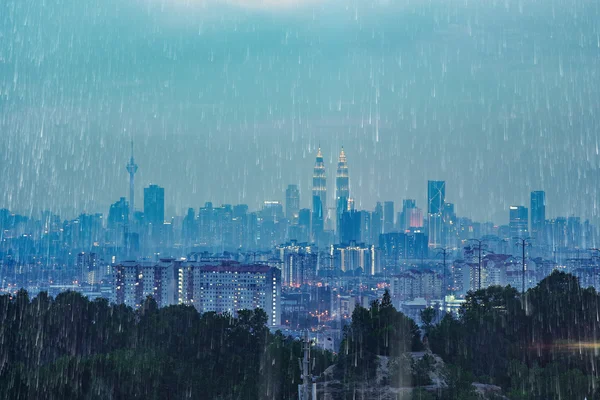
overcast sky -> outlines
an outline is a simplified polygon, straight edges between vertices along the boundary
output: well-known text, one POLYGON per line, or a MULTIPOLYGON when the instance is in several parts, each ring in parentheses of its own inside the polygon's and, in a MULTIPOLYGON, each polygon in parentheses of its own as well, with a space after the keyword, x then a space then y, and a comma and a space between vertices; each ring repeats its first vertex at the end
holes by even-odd
POLYGON ((109 204, 128 194, 127 164, 130 138, 135 140, 137 172, 137 209, 142 205, 142 188, 151 183, 165 187, 168 214, 212 203, 245 203, 256 209, 265 200, 283 200, 287 184, 300 185, 303 207, 309 207, 312 168, 319 143, 328 164, 328 195, 333 199, 335 163, 342 144, 348 157, 351 192, 358 208, 372 209, 377 201, 413 198, 425 209, 427 179, 447 180, 447 200, 455 203, 458 215, 506 223, 509 204, 528 204, 530 190, 546 190, 549 216, 574 214, 593 219, 598 217, 600 122, 600 3, 596 0, 401 0, 397 1, 279 0, 202 1, 193 0, 3 0, 0 9, 0 206, 27 213, 50 208, 71 217, 81 212, 107 212, 109 204))

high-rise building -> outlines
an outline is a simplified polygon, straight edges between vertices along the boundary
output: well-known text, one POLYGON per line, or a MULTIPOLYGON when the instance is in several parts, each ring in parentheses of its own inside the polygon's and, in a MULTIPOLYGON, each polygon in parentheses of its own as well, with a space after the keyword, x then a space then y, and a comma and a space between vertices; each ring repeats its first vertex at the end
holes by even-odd
POLYGON ((567 220, 567 246, 570 248, 580 248, 581 246, 583 235, 583 226, 581 222, 581 217, 570 216, 567 220))
POLYGON ((384 220, 383 233, 389 233, 395 231, 394 218, 394 202, 392 201, 387 201, 385 202, 384 203, 384 220))
POLYGON ((543 234, 546 216, 546 206, 545 191, 532 191, 530 199, 530 212, 531 230, 530 228, 531 235, 534 239, 539 240, 543 239, 543 234))
POLYGON ((191 247, 196 241, 198 237, 198 226, 196 218, 194 208, 189 208, 186 216, 183 220, 182 227, 182 235, 183 241, 186 247, 191 247))
MULTIPOLYGON (((123 196, 119 200, 110 206, 109 212, 107 220, 106 245, 118 248, 126 248, 128 244, 129 205, 127 201, 123 196)), ((65 234, 67 234, 69 230, 65 229, 65 234)))
POLYGON ((230 313, 234 316, 238 310, 262 308, 269 316, 268 325, 273 326, 280 324, 281 271, 277 268, 261 265, 244 265, 234 262, 216 262, 212 260, 196 262, 184 262, 171 259, 162 259, 158 262, 125 262, 114 266, 112 302, 136 308, 140 307, 147 296, 152 296, 161 307, 177 304, 192 304, 200 312, 230 313))
POLYGON ((509 211, 509 216, 510 220, 509 222, 510 234, 511 238, 523 238, 527 237, 528 231, 528 209, 523 206, 510 206, 509 211))
POLYGON ((381 271, 380 256, 380 251, 373 245, 367 245, 363 243, 350 242, 349 244, 341 244, 333 246, 332 249, 334 268, 345 272, 350 271, 355 271, 358 269, 362 269, 363 273, 369 275, 374 275, 381 271))
POLYGON ((176 304, 175 298, 176 294, 175 288, 174 263, 173 259, 162 259, 159 263, 151 262, 137 262, 131 261, 122 263, 113 267, 113 286, 112 301, 117 304, 124 304, 133 308, 139 308, 147 296, 152 296, 156 301, 160 307, 176 304))
POLYGON ((361 238, 361 231, 362 213, 355 210, 350 210, 344 212, 341 217, 339 237, 339 242, 342 243, 359 242, 361 238))
POLYGON ((297 223, 299 210, 300 210, 300 193, 297 185, 288 185, 286 192, 286 218, 293 224, 297 223))
POLYGON ((371 216, 371 244, 379 243, 379 236, 383 231, 383 223, 384 213, 382 204, 379 202, 377 202, 374 211, 371 216))
POLYGON ((283 207, 280 201, 263 201, 263 207, 261 213, 261 217, 265 220, 269 220, 275 222, 279 222, 284 216, 283 207))
POLYGON ((316 276, 318 259, 317 249, 313 246, 304 244, 300 244, 294 240, 283 245, 278 245, 276 251, 282 264, 282 285, 287 286, 298 287, 313 281, 316 276))
POLYGON ((144 217, 146 222, 158 226, 162 225, 164 223, 165 217, 164 188, 154 185, 150 185, 149 187, 144 189, 144 217))
POLYGON ((438 299, 443 295, 442 287, 443 277, 438 273, 431 270, 418 270, 412 269, 397 275, 392 276, 390 280, 391 282, 390 293, 394 299, 405 300, 412 300, 416 298, 433 299, 438 299))
POLYGON ((110 206, 108 218, 107 222, 108 224, 108 228, 111 229, 121 226, 127 223, 129 218, 129 206, 125 198, 121 196, 120 200, 110 206))
POLYGON ((407 216, 408 225, 407 230, 410 230, 423 228, 423 210, 417 207, 415 207, 408 210, 408 218, 407 216))
POLYGON ((260 213, 259 230, 259 247, 265 250, 278 244, 285 240, 287 229, 287 225, 284 220, 284 216, 283 207, 281 203, 277 201, 263 201, 263 208, 260 213))
POLYGON ((248 206, 244 204, 234 205, 232 211, 232 237, 233 241, 232 246, 233 248, 238 249, 243 248, 247 242, 249 234, 248 227, 248 206))
POLYGON ((314 242, 318 240, 323 231, 327 212, 326 193, 326 171, 323 157, 320 147, 319 149, 316 158, 313 174, 312 201, 312 233, 314 242))
POLYGON ((311 222, 312 213, 310 209, 300 209, 298 215, 298 220, 296 225, 290 226, 289 231, 289 239, 295 240, 299 243, 310 242, 311 222))
POLYGON ((379 246, 385 257, 388 265, 395 265, 398 260, 411 259, 417 259, 426 258, 428 255, 428 240, 426 235, 422 232, 415 233, 396 232, 380 235, 379 246))
POLYGON ((404 199, 402 205, 402 212, 400 213, 400 217, 398 223, 398 231, 407 231, 410 227, 410 214, 412 209, 416 208, 416 201, 413 199, 404 199))
POLYGON ((453 203, 445 203, 442 214, 443 228, 442 227, 443 246, 445 246, 453 248, 457 246, 457 234, 456 219, 455 208, 453 203))
POLYGON ((204 206, 199 209, 199 213, 198 217, 199 227, 200 244, 210 246, 214 244, 214 239, 216 228, 216 222, 215 213, 212 202, 206 202, 204 206))
POLYGON ((376 244, 378 239, 373 237, 371 230, 372 226, 371 220, 373 213, 366 211, 360 211, 360 239, 357 241, 369 244, 376 244))
POLYGON ((281 273, 280 269, 262 265, 243 265, 235 263, 224 263, 216 266, 210 265, 200 266, 193 269, 193 291, 194 305, 200 313, 211 312, 221 313, 228 312, 235 316, 238 310, 261 308, 267 313, 269 326, 276 326, 281 324, 281 273))
POLYGON ((337 234, 339 238, 340 233, 342 214, 348 210, 348 201, 350 196, 349 189, 349 181, 348 166, 346 156, 342 146, 338 161, 336 179, 336 206, 337 228, 337 234))
POLYGON ((445 199, 445 181, 428 181, 428 228, 429 246, 433 248, 440 247, 443 243, 442 239, 443 225, 443 221, 442 214, 444 209, 445 199))
POLYGON ((77 255, 77 269, 80 273, 80 283, 87 283, 93 285, 99 282, 103 277, 101 274, 100 261, 97 253, 90 252, 82 252, 77 255))
POLYGON ((138 169, 138 165, 134 163, 133 146, 133 139, 131 142, 131 157, 129 162, 126 167, 129 174, 129 184, 130 188, 129 201, 129 211, 130 213, 129 220, 133 221, 133 215, 135 211, 134 206, 135 208, 134 199, 134 187, 135 189, 134 180, 134 176, 138 169))

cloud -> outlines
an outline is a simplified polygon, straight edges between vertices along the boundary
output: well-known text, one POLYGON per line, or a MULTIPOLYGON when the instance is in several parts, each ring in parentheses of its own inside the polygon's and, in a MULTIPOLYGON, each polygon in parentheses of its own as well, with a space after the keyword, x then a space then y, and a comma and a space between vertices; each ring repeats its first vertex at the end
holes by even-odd
POLYGON ((265 8, 270 9, 285 8, 318 4, 321 3, 321 4, 326 2, 326 0, 226 0, 227 3, 239 6, 253 8, 265 8))
POLYGON ((199 7, 206 8, 210 7, 229 6, 251 9, 266 10, 281 10, 290 9, 307 6, 322 5, 332 0, 146 0, 146 2, 158 4, 165 10, 172 7, 179 8, 194 8, 199 7))

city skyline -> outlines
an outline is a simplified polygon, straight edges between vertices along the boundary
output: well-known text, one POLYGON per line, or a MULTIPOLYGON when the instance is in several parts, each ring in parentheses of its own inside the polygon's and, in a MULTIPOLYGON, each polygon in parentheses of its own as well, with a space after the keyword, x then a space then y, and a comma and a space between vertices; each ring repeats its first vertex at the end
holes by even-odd
POLYGON ((123 174, 123 160, 129 158, 129 141, 135 140, 138 187, 154 183, 165 187, 167 204, 177 212, 206 203, 245 203, 256 209, 264 199, 281 198, 287 184, 299 185, 302 205, 310 204, 310 171, 319 144, 326 156, 329 182, 334 182, 334 163, 343 144, 350 162, 350 184, 356 207, 372 209, 377 201, 414 198, 424 206, 426 180, 445 180, 457 212, 477 220, 503 220, 509 204, 528 204, 530 190, 546 190, 548 216, 580 214, 597 221, 600 174, 598 148, 600 89, 594 83, 598 74, 597 32, 598 10, 590 1, 547 3, 532 2, 482 3, 475 7, 447 0, 428 2, 386 1, 342 7, 339 1, 301 2, 291 8, 266 7, 259 9, 199 2, 157 2, 92 0, 66 5, 56 0, 47 1, 41 13, 7 0, 10 18, 0 18, 0 147, 10 150, 0 161, 4 175, 0 185, 0 206, 21 212, 48 209, 72 216, 79 212, 104 210, 127 191, 127 178, 123 174), (577 20, 577 33, 571 36, 560 27, 571 26, 577 20))
MULTIPOLYGON (((261 210, 265 201, 277 201, 285 205, 288 191, 292 185, 297 191, 299 209, 310 209, 315 212, 315 193, 324 193, 316 197, 325 196, 326 204, 335 204, 336 214, 340 212, 338 195, 340 182, 340 176, 342 176, 342 190, 347 206, 351 200, 354 204, 354 199, 350 194, 351 182, 346 154, 343 145, 337 160, 326 163, 320 146, 315 155, 317 161, 313 166, 313 174, 311 175, 310 188, 304 188, 296 184, 282 184, 282 191, 279 197, 261 199, 256 206, 249 208, 257 211, 261 210), (311 198, 307 200, 304 191, 309 191, 311 198), (327 181, 333 182, 334 187, 327 187, 327 181), (330 200, 326 201, 329 193, 330 200), (339 174, 342 167, 342 175, 339 174), (332 179, 327 175, 333 175, 332 179)), ((167 218, 172 218, 178 216, 184 216, 190 208, 199 209, 207 203, 215 203, 215 206, 226 205, 236 205, 240 204, 247 205, 247 203, 221 202, 215 202, 211 199, 202 200, 199 205, 183 205, 179 211, 173 205, 168 203, 164 193, 168 193, 164 186, 154 183, 150 183, 139 187, 134 184, 133 177, 139 170, 144 171, 134 162, 133 153, 133 141, 131 141, 131 156, 125 168, 128 174, 128 194, 124 193, 117 198, 126 198, 129 209, 129 219, 131 219, 136 211, 144 211, 144 206, 133 209, 130 205, 132 199, 136 197, 135 193, 141 192, 142 199, 146 199, 146 193, 148 189, 159 187, 163 192, 164 210, 160 213, 167 218)), ((507 203, 506 210, 501 210, 496 214, 501 214, 498 220, 491 219, 485 220, 478 220, 467 213, 459 215, 480 222, 492 222, 498 225, 505 225, 510 223, 510 212, 515 205, 528 209, 535 193, 543 193, 543 215, 550 218, 578 216, 594 221, 594 217, 572 214, 546 214, 546 191, 538 188, 530 191, 526 197, 526 201, 521 204, 517 202, 507 203)), ((424 210, 426 220, 429 202, 427 193, 432 189, 428 185, 439 183, 443 185, 443 194, 440 199, 442 203, 433 211, 439 212, 438 208, 443 204, 446 204, 447 197, 445 194, 447 181, 427 180, 425 184, 425 201, 416 201, 417 208, 424 210)), ((372 210, 376 208, 377 203, 387 203, 392 202, 397 206, 408 200, 424 196, 415 196, 410 194, 406 197, 401 199, 377 199, 372 207, 363 207, 359 205, 353 204, 356 209, 372 210)), ((81 214, 88 214, 101 213, 108 218, 112 201, 104 210, 72 210, 73 214, 66 214, 72 219, 81 214)), ((49 211, 62 216, 57 210, 49 209, 39 209, 30 214, 35 217, 35 212, 40 213, 49 211)), ((0 206, 13 212, 20 213, 18 210, 0 206)), ((327 209, 324 209, 324 216, 327 217, 327 209)), ((451 201, 452 206, 458 205, 451 201)), ((398 219, 394 213, 394 220, 398 219)), ((30 215, 26 212, 21 215, 30 215)), ((528 229, 533 227, 528 225, 528 229)))
POLYGON ((0 0, 0 361, 0 399, 188 398, 229 400, 422 399, 600 399, 600 318, 600 0, 42 0, 0 0))

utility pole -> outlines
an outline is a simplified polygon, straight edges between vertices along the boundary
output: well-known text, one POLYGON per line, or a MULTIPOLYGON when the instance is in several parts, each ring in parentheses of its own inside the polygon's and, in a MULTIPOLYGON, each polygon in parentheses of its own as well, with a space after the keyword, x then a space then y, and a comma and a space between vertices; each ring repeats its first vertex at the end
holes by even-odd
MULTIPOLYGON (((597 262, 594 261, 594 256, 593 252, 597 252, 599 257, 600 255, 600 249, 596 248, 592 248, 588 249, 592 252, 591 255, 591 264, 595 267, 597 266, 597 262)), ((598 275, 596 272, 594 279, 595 282, 598 276, 598 275)))
POLYGON ((521 239, 517 239, 517 247, 521 247, 522 249, 522 293, 525 293, 525 283, 526 263, 526 257, 525 259, 526 253, 526 247, 531 246, 530 239, 528 238, 525 238, 521 239))
POLYGON ((299 400, 316 400, 316 383, 313 382, 313 377, 310 372, 310 343, 308 331, 307 329, 304 333, 303 342, 303 359, 299 361, 300 367, 302 374, 301 376, 302 382, 298 387, 299 400))
POLYGON ((443 255, 443 273, 442 292, 442 296, 443 312, 445 315, 446 309, 446 293, 447 289, 446 276, 447 271, 446 270, 446 262, 447 254, 449 250, 446 246, 443 248, 439 249, 439 253, 443 255))
POLYGON ((256 257, 259 252, 255 251, 252 251, 245 253, 246 262, 249 262, 249 256, 252 256, 253 261, 253 265, 256 264, 256 257))
POLYGON ((473 241, 478 244, 476 248, 478 249, 478 290, 481 290, 481 261, 482 261, 481 257, 482 247, 484 243, 484 240, 476 239, 470 239, 468 240, 473 241))

